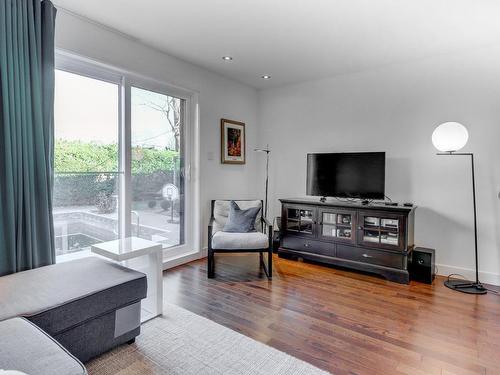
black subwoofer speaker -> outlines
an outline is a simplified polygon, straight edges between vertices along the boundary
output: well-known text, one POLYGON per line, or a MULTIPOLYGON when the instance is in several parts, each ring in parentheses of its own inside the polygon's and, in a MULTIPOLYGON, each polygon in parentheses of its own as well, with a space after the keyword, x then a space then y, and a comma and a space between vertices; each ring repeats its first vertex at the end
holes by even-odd
POLYGON ((417 247, 413 250, 412 255, 412 260, 409 266, 410 279, 413 280, 429 284, 433 284, 432 283, 435 277, 435 249, 417 247))

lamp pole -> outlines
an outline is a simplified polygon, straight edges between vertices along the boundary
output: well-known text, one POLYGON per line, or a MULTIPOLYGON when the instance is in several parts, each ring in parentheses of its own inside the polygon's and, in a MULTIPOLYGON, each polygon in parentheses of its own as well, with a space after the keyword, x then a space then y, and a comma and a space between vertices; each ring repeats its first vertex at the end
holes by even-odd
POLYGON ((266 154, 266 170, 265 191, 264 216, 267 220, 268 206, 268 195, 269 175, 269 159, 271 150, 269 150, 269 144, 268 146, 267 144, 265 149, 254 149, 255 152, 265 152, 266 154))
POLYGON ((452 279, 449 278, 444 284, 449 288, 471 294, 487 294, 487 289, 479 282, 478 259, 478 243, 477 220, 476 195, 475 186, 475 174, 474 157, 473 153, 459 153, 451 151, 444 153, 438 153, 439 156, 470 156, 471 164, 473 207, 474 231, 475 255, 475 282, 452 279))

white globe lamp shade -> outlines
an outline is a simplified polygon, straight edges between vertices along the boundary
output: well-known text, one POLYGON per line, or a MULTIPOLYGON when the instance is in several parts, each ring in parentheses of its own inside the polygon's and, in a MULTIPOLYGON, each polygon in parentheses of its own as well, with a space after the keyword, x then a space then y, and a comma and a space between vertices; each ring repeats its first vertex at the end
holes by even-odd
POLYGON ((432 142, 436 149, 442 152, 454 152, 459 150, 465 146, 468 140, 468 132, 465 126, 457 122, 447 122, 438 126, 434 131, 432 135, 432 142))

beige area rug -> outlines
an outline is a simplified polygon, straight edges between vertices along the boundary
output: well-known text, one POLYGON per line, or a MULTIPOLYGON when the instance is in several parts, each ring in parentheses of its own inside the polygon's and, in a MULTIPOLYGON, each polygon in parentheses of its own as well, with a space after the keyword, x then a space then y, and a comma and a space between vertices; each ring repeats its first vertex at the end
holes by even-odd
POLYGON ((222 374, 227 375, 326 375, 327 373, 309 364, 193 313, 174 305, 166 305, 163 317, 156 318, 143 325, 141 335, 137 337, 135 344, 122 346, 86 364, 89 375, 173 374, 186 375, 222 374))

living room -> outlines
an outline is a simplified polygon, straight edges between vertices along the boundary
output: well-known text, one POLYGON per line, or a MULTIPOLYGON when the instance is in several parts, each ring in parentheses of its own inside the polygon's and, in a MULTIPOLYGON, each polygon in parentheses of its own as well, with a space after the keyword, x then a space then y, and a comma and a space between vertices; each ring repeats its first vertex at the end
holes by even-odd
POLYGON ((2 0, 0 23, 0 120, 2 124, 0 259, 0 367, 5 373, 56 374, 499 374, 500 302, 500 150, 500 109, 500 4, 488 0, 256 2, 141 1, 2 0))

